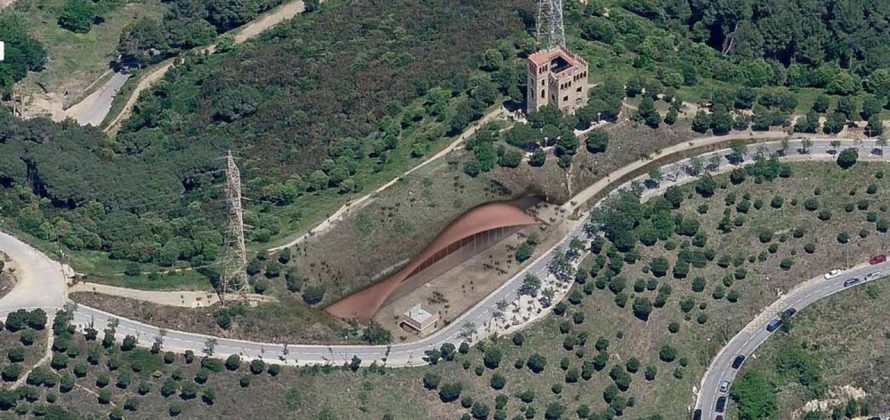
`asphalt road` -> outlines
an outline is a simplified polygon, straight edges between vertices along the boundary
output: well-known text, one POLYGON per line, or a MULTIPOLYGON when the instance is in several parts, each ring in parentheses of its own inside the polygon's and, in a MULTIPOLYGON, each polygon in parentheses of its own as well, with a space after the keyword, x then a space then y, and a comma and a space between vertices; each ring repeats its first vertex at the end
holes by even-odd
MULTIPOLYGON (((132 335, 137 337, 141 345, 149 346, 157 339, 162 340, 164 349, 175 351, 192 350, 200 353, 213 341, 213 354, 219 358, 238 353, 248 358, 261 357, 269 361, 278 360, 288 364, 343 363, 356 356, 368 363, 374 360, 385 361, 388 366, 409 366, 423 364, 424 352, 448 342, 456 344, 463 340, 460 329, 468 322, 480 327, 493 319, 499 300, 513 301, 526 273, 543 278, 549 274, 547 268, 554 250, 563 250, 572 238, 583 234, 583 222, 565 221, 573 224, 563 240, 534 261, 529 266, 506 281, 502 286, 456 320, 430 336, 417 342, 387 346, 347 345, 334 346, 320 345, 290 345, 233 340, 186 332, 167 331, 136 321, 126 319, 81 305, 75 309, 74 323, 82 328, 91 325, 101 331, 114 319, 117 336, 132 335)), ((64 300, 64 277, 58 269, 49 269, 59 265, 44 255, 19 254, 25 256, 26 265, 40 267, 39 282, 47 287, 32 287, 0 300, 0 308, 29 307, 59 308, 64 300)), ((692 181, 696 178, 684 174, 689 160, 663 166, 662 171, 666 176, 659 187, 692 181)), ((808 155, 793 153, 799 143, 792 140, 788 158, 811 159, 822 153, 822 159, 832 157, 823 153, 833 149, 825 139, 814 142, 808 155)), ((3 235, 0 247, 5 250, 30 248, 14 238, 3 235)), ((782 147, 779 142, 749 146, 748 164, 758 148, 766 151, 776 151, 782 147)), ((873 146, 873 142, 860 142, 860 157, 866 157, 873 146)), ((723 158, 721 170, 732 168, 723 158)), ((724 150, 715 153, 724 157, 729 151, 724 150)), ((851 141, 840 148, 854 146, 851 141)), ((587 219, 587 213, 580 216, 582 221, 587 219)), ((629 183, 617 188, 627 188, 629 183)), ((711 154, 704 154, 705 160, 711 154)))
POLYGON ((5 296, 0 301, 0 313, 4 313, 21 308, 56 308, 62 306, 66 298, 66 282, 60 264, 39 251, 10 235, 0 232, 0 249, 16 262, 16 269, 14 274, 17 279, 15 287, 5 296))
POLYGON ((66 117, 75 119, 81 125, 92 125, 98 127, 102 122, 110 110, 115 96, 120 89, 131 75, 120 73, 115 73, 103 86, 89 95, 80 102, 65 111, 66 117))
POLYGON ((695 408, 702 410, 702 419, 713 419, 717 414, 715 410, 717 398, 729 395, 719 392, 719 386, 725 380, 731 383, 739 371, 730 367, 736 355, 743 355, 748 359, 760 345, 764 343, 773 333, 767 331, 766 326, 770 320, 777 318, 780 313, 789 308, 794 308, 798 311, 821 299, 890 274, 890 261, 881 264, 860 266, 846 271, 836 277, 827 280, 820 276, 800 285, 771 305, 759 316, 729 341, 712 361, 703 378, 695 408), (863 281, 853 286, 845 287, 843 282, 854 277, 859 278, 863 281), (873 273, 880 273, 870 278, 866 276, 873 273))

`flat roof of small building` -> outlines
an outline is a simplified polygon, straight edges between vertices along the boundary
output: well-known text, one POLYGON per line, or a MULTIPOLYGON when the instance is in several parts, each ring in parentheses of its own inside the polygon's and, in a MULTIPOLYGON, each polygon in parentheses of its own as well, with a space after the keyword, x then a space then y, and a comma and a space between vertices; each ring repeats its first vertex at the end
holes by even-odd
POLYGON ((583 59, 573 54, 563 47, 559 46, 548 50, 542 50, 528 56, 528 60, 537 65, 549 64, 554 58, 559 57, 569 63, 569 65, 573 67, 578 66, 585 66, 586 64, 583 59))
POLYGON ((404 313, 405 316, 411 319, 416 322, 421 324, 433 317, 433 314, 425 310, 421 306, 421 304, 417 304, 404 313))

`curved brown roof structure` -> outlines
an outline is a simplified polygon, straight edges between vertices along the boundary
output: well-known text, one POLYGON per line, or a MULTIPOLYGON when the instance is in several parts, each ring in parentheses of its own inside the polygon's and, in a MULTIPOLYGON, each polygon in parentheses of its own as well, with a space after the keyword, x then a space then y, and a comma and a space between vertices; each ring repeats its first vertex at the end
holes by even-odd
POLYGON ((496 202, 482 205, 469 210, 450 223, 427 247, 404 267, 391 276, 364 289, 354 293, 326 307, 324 311, 343 319, 357 319, 362 322, 368 322, 380 308, 389 296, 412 275, 421 270, 443 252, 447 253, 450 247, 477 234, 500 228, 524 226, 539 223, 536 219, 518 207, 508 202, 496 202))

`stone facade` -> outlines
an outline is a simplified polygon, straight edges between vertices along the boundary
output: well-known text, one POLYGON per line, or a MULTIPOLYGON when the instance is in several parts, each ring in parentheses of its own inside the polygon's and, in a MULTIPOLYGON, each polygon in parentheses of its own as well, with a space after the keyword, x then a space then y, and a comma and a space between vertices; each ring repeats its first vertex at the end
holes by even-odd
POLYGON ((573 114, 576 109, 587 104, 589 87, 587 79, 588 65, 585 60, 562 47, 539 51, 529 56, 527 60, 528 67, 527 112, 537 111, 541 107, 547 105, 553 105, 566 114, 573 114))

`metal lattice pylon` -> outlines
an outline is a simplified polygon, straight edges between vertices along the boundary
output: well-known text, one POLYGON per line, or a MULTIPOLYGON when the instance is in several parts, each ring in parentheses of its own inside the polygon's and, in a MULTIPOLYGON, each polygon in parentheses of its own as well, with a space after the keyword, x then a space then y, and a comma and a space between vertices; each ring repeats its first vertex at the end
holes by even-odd
POLYGON ((226 157, 226 175, 227 179, 226 190, 226 221, 224 243, 224 252, 221 260, 219 292, 221 303, 226 305, 226 295, 231 292, 246 294, 249 286, 246 271, 247 262, 245 244, 242 206, 240 173, 235 163, 232 154, 229 150, 226 157))
POLYGON ((536 22, 536 39, 541 47, 547 49, 551 49, 559 46, 566 47, 566 42, 563 18, 563 0, 538 0, 538 12, 536 22), (546 21, 546 29, 544 26, 546 21))

